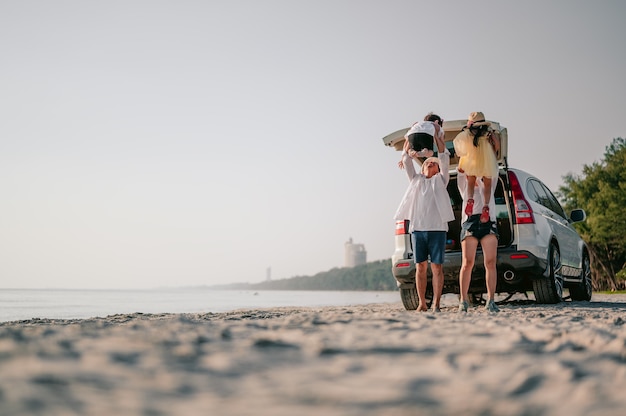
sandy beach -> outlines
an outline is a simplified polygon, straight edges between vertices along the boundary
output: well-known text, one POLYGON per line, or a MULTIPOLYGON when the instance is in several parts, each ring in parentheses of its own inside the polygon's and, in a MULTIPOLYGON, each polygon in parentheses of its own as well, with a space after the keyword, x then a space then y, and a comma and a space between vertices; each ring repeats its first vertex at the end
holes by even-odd
POLYGON ((540 305, 521 299, 502 305, 499 314, 490 314, 478 305, 465 314, 457 313, 454 298, 445 302, 441 313, 405 311, 400 303, 316 308, 279 308, 203 314, 131 314, 79 320, 34 320, 0 323, 0 415, 453 415, 623 415, 626 408, 626 295, 594 295, 592 302, 565 302, 555 305, 540 305))

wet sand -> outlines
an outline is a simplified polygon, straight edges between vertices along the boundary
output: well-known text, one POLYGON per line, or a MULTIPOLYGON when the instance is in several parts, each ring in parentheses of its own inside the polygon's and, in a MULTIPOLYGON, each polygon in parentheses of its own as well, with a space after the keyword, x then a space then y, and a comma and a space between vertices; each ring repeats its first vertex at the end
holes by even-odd
POLYGON ((626 295, 594 295, 592 302, 565 302, 555 305, 539 305, 522 299, 503 305, 499 314, 490 314, 478 305, 465 314, 456 313, 456 302, 444 302, 441 313, 405 311, 400 303, 316 308, 279 308, 203 314, 131 314, 79 320, 34 320, 0 323, 0 415, 351 415, 626 415, 626 295))

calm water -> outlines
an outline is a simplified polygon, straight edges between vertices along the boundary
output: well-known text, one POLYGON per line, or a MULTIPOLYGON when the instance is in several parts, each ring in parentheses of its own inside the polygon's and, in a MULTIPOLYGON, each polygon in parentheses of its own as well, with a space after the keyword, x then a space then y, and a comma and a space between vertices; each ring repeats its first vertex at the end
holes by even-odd
POLYGON ((323 291, 256 291, 234 290, 213 290, 205 288, 177 288, 175 289, 129 290, 70 290, 0 289, 0 322, 38 318, 61 318, 65 319, 99 317, 117 314, 141 312, 142 313, 190 313, 223 312, 241 309, 269 308, 283 306, 336 306, 373 303, 394 303, 400 301, 399 292, 369 292, 323 291))

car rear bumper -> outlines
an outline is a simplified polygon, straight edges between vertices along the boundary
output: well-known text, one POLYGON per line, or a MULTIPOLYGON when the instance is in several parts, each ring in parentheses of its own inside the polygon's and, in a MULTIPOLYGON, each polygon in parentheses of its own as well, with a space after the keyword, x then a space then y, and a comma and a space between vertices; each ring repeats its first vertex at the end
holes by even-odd
MULTIPOLYGON (((499 248, 497 256, 498 291, 504 292, 518 290, 532 289, 532 280, 543 277, 547 269, 547 262, 524 250, 518 250, 513 246, 503 248, 499 248)), ((462 251, 452 251, 445 254, 444 267, 444 293, 459 292, 458 283, 462 262, 462 251)), ((408 288, 415 287, 415 264, 412 258, 407 259, 394 259, 392 266, 392 272, 399 288, 408 288)), ((484 261, 481 249, 477 251, 472 277, 471 288, 484 288, 485 276, 484 261)))

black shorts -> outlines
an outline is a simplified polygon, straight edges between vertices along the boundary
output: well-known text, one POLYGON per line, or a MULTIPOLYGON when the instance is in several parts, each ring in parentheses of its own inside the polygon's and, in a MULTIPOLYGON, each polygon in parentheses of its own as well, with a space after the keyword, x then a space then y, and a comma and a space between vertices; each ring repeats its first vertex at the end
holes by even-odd
POLYGON ((419 152, 425 148, 430 150, 434 150, 434 140, 432 135, 421 132, 417 132, 419 133, 414 133, 408 136, 409 141, 412 149, 419 152))
POLYGON ((474 237, 480 240, 484 237, 488 235, 495 235, 499 240, 499 234, 497 229, 497 225, 494 221, 490 221, 483 223, 480 222, 480 214, 476 214, 469 217, 467 221, 462 224, 460 235, 460 240, 463 241, 467 237, 474 237))

